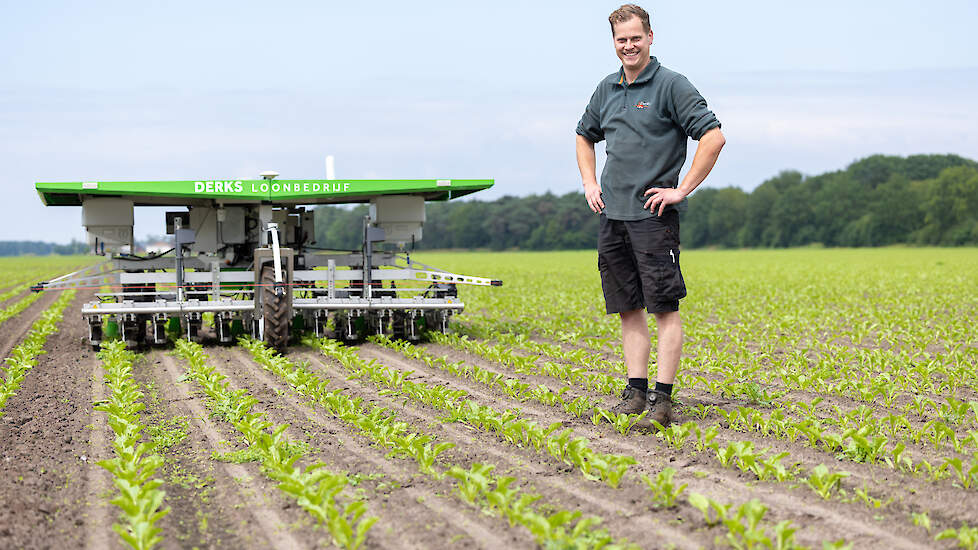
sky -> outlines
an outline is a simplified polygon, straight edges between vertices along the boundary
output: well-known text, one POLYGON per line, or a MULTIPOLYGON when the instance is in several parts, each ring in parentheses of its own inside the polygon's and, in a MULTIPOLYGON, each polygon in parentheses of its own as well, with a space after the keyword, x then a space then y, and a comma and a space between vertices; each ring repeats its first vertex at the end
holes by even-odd
MULTIPOLYGON (((83 241, 79 207, 44 208, 32 186, 38 181, 255 179, 262 170, 276 170, 282 179, 325 178, 324 156, 335 156, 337 178, 494 178, 495 186, 475 198, 579 191, 581 183, 574 156, 574 129, 598 80, 619 69, 606 16, 621 2, 591 1, 531 2, 370 2, 296 1, 32 2, 0 0, 0 165, 0 186, 4 194, 0 240, 83 241)), ((789 168, 810 175, 839 169, 870 154, 954 153, 978 160, 978 2, 963 1, 761 2, 703 2, 645 2, 654 32, 652 52, 662 64, 688 76, 720 119, 728 143, 704 187, 736 186, 748 190, 789 168)), ((137 209, 135 236, 163 233, 163 213, 137 209)))

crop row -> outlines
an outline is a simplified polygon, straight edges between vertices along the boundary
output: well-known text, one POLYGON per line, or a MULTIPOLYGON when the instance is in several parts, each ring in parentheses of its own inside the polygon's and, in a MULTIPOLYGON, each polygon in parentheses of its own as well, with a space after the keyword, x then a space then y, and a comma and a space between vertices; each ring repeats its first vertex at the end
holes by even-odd
POLYGON ((274 425, 259 414, 250 411, 257 402, 245 389, 231 390, 224 376, 206 363, 207 356, 199 344, 180 339, 176 343, 176 351, 189 364, 188 377, 196 382, 210 399, 209 405, 242 435, 250 451, 259 457, 263 472, 278 482, 278 489, 293 500, 319 523, 327 527, 336 546, 350 550, 355 550, 364 544, 369 530, 377 520, 376 516, 364 517, 368 507, 362 499, 348 497, 346 505, 341 505, 336 498, 351 484, 347 475, 331 472, 326 464, 319 462, 303 467, 296 464, 301 455, 285 435, 287 425, 274 425))
MULTIPOLYGON (((947 456, 936 467, 924 459, 914 463, 903 441, 889 446, 889 438, 883 435, 880 423, 865 419, 854 421, 839 433, 823 426, 819 418, 807 418, 797 421, 785 416, 779 407, 766 415, 760 411, 744 406, 729 412, 713 407, 723 418, 728 428, 744 432, 753 432, 791 442, 800 441, 817 450, 856 462, 881 463, 891 468, 917 474, 928 474, 934 482, 954 473, 963 488, 978 486, 978 454, 969 466, 958 457, 947 456)), ((915 433, 916 439, 927 433, 936 446, 948 437, 937 421, 932 421, 915 433)), ((784 407, 793 407, 795 411, 808 411, 812 409, 789 403, 784 407)), ((894 425, 902 428, 907 419, 897 416, 899 424, 894 425)), ((953 431, 950 431, 950 437, 954 438, 953 431)))
POLYGON ((452 321, 451 326, 454 334, 486 340, 493 340, 506 346, 522 348, 536 354, 606 370, 612 373, 622 374, 626 372, 624 362, 619 360, 607 361, 604 354, 601 350, 611 345, 612 337, 604 338, 585 338, 575 344, 582 345, 589 349, 578 347, 567 349, 557 344, 533 340, 519 324, 498 320, 493 320, 480 316, 467 316, 463 322, 452 321))
POLYGON ((978 390, 974 368, 963 364, 946 365, 933 358, 906 357, 896 362, 880 350, 860 350, 846 349, 831 353, 818 354, 815 358, 808 357, 816 350, 791 351, 775 360, 768 354, 749 350, 713 352, 698 352, 693 345, 689 351, 696 356, 696 370, 720 375, 727 379, 748 379, 761 383, 778 385, 784 388, 845 397, 869 403, 881 403, 888 407, 902 405, 908 411, 914 403, 905 403, 917 396, 930 394, 953 402, 960 389, 967 388, 972 392, 978 390), (908 365, 904 369, 895 365, 908 365))
POLYGON ((8 399, 14 395, 24 377, 36 364, 38 355, 44 353, 43 346, 49 336, 57 331, 57 326, 62 317, 63 312, 74 297, 74 291, 67 291, 48 307, 34 323, 25 339, 11 351, 10 356, 5 359, 6 365, 0 368, 3 372, 2 384, 0 384, 0 416, 8 399))
MULTIPOLYGON (((515 477, 493 475, 494 465, 476 463, 467 468, 453 464, 440 470, 434 464, 444 452, 455 445, 449 442, 436 443, 436 436, 410 430, 409 424, 398 420, 396 414, 384 408, 365 405, 360 398, 350 398, 341 391, 327 389, 328 383, 302 365, 292 362, 255 340, 241 339, 241 343, 262 367, 285 380, 296 392, 311 399, 330 414, 344 422, 359 429, 361 433, 382 447, 390 450, 390 455, 410 457, 416 461, 421 472, 438 479, 454 478, 455 491, 464 501, 491 515, 500 514, 513 526, 522 524, 542 546, 569 548, 632 548, 626 540, 615 541, 605 530, 597 527, 601 520, 596 517, 582 518, 579 511, 558 510, 549 514, 542 513, 534 505, 542 496, 520 490, 515 477)), ((317 347, 334 357, 343 356, 345 364, 355 364, 354 358, 344 353, 335 341, 307 339, 306 343, 317 347)), ((391 383, 386 396, 407 395, 404 384, 391 383)), ((373 365, 363 363, 353 377, 363 377, 365 371, 379 372, 373 365)))
POLYGON ((98 354, 105 371, 105 381, 111 392, 107 400, 95 403, 94 409, 107 414, 109 424, 115 436, 113 443, 114 458, 99 461, 99 465, 112 474, 117 493, 111 502, 121 510, 122 523, 113 524, 113 528, 125 543, 136 550, 147 550, 162 542, 161 529, 154 524, 169 513, 169 508, 163 508, 164 491, 159 488, 163 481, 153 477, 164 460, 157 454, 150 454, 155 448, 153 442, 140 442, 144 426, 138 413, 146 407, 140 400, 143 396, 132 376, 132 368, 136 355, 126 350, 123 342, 106 342, 98 354))
MULTIPOLYGON (((539 452, 546 452, 555 458, 579 469, 587 479, 603 481, 611 487, 617 487, 630 465, 635 463, 635 459, 629 456, 596 452, 589 447, 589 443, 584 437, 574 437, 570 428, 557 432, 561 425, 558 421, 546 427, 520 417, 520 412, 512 410, 502 412, 460 397, 444 398, 440 393, 444 387, 412 382, 404 379, 410 373, 379 364, 374 361, 364 361, 353 351, 330 340, 318 340, 314 344, 327 354, 341 362, 345 367, 391 388, 397 387, 408 388, 408 393, 412 398, 447 412, 443 420, 455 422, 462 422, 484 431, 497 433, 510 442, 532 447, 539 452)), ((433 358, 431 364, 448 364, 443 358, 433 358)))
MULTIPOLYGON (((59 275, 66 270, 78 268, 77 264, 70 263, 62 268, 47 267, 41 268, 23 265, 24 258, 18 258, 19 261, 17 266, 7 266, 7 269, 0 267, 0 279, 7 285, 0 296, 0 301, 6 300, 13 296, 26 290, 33 284, 44 278, 53 275, 59 275)), ((0 266, 4 263, 0 260, 0 266)))
POLYGON ((576 367, 567 364, 545 361, 540 364, 536 355, 525 356, 513 352, 511 346, 471 340, 464 336, 449 334, 431 333, 432 341, 481 356, 512 368, 516 373, 553 377, 569 385, 581 385, 589 390, 596 391, 609 395, 619 395, 625 384, 621 375, 613 375, 600 372, 593 372, 589 367, 576 367))
POLYGON ((397 351, 410 358, 420 361, 429 367, 447 372, 456 377, 471 379, 486 386, 498 389, 515 400, 522 402, 530 400, 549 406, 559 404, 568 413, 580 418, 599 412, 595 401, 584 395, 571 399, 568 393, 572 386, 566 385, 555 391, 543 384, 534 385, 463 361, 449 361, 444 357, 435 355, 422 348, 402 340, 392 340, 385 336, 373 336, 368 339, 381 346, 397 351))
POLYGON ((31 283, 25 283, 23 284, 19 284, 14 286, 2 293, 0 293, 0 302, 3 302, 27 290, 31 283))
MULTIPOLYGON (((712 448, 716 460, 723 468, 736 467, 762 481, 794 481, 801 468, 797 463, 787 467, 780 462, 790 455, 785 452, 767 456, 767 449, 757 451, 751 441, 731 441, 725 448, 713 441, 718 433, 718 425, 704 430, 693 421, 682 424, 675 424, 659 431, 658 435, 670 446, 680 450, 689 436, 695 432, 697 452, 712 448)), ((404 341, 392 341, 384 337, 373 337, 374 342, 399 351, 408 357, 425 362, 429 366, 446 370, 448 364, 458 373, 470 372, 470 367, 461 362, 454 363, 430 354, 418 347, 404 341)), ((821 463, 800 479, 824 499, 829 499, 848 473, 832 473, 821 463)), ((624 436, 641 415, 615 415, 599 407, 594 407, 592 422, 596 425, 606 421, 611 424, 624 436)), ((566 404, 559 395, 554 394, 556 399, 566 408, 566 404)), ((544 404, 555 405, 541 400, 544 404)), ((492 382, 482 382, 491 386, 492 382)))
POLYGON ((41 293, 33 293, 0 310, 0 325, 11 318, 17 315, 43 296, 41 293))

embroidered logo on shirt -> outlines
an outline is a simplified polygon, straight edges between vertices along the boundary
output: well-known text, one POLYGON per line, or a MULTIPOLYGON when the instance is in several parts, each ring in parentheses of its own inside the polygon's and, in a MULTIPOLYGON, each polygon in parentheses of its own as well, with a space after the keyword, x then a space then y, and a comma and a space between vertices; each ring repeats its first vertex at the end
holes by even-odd
POLYGON ((639 109, 644 109, 650 106, 650 103, 645 101, 641 101, 634 106, 639 109))

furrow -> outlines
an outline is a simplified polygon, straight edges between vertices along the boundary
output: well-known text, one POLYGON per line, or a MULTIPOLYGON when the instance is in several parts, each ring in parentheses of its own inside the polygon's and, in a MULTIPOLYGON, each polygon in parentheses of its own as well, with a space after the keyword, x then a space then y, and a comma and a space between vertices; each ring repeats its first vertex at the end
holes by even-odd
MULTIPOLYGON (((278 550, 299 550, 307 547, 296 539, 288 529, 288 523, 276 510, 265 503, 258 495, 275 494, 274 489, 268 484, 260 484, 255 482, 253 473, 240 464, 224 463, 222 467, 226 475, 231 479, 237 480, 242 486, 239 496, 254 521, 261 527, 260 532, 268 547, 278 550)), ((199 400, 193 398, 185 384, 180 382, 181 373, 171 355, 161 353, 158 357, 168 378, 167 382, 172 385, 182 404, 186 407, 197 427, 207 440, 212 449, 220 449, 225 438, 218 429, 209 419, 209 413, 199 400)))

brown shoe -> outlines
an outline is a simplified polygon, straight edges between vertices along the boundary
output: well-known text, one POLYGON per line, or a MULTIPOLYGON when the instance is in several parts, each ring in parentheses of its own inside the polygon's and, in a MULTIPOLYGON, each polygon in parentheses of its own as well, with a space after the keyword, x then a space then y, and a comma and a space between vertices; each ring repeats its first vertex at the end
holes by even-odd
POLYGON ((650 390, 647 394, 648 415, 644 419, 650 422, 655 421, 662 425, 664 428, 669 426, 675 419, 672 409, 672 400, 670 395, 660 391, 650 390))
POLYGON ((615 414, 641 414, 646 408, 646 403, 647 397, 646 392, 633 387, 627 384, 622 393, 622 402, 609 410, 615 414))

